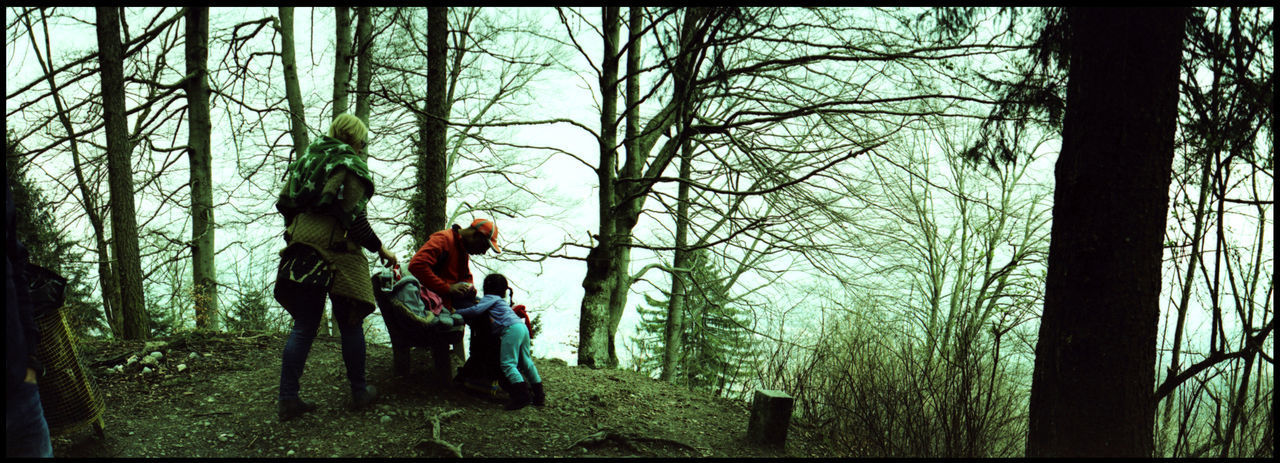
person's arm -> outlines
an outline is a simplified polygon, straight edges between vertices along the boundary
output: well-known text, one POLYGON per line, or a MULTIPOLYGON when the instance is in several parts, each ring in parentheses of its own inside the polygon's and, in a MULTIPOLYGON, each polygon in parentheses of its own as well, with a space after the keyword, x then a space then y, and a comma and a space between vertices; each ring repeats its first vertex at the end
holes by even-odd
MULTIPOLYGON (((363 203, 367 204, 367 185, 345 167, 337 167, 330 177, 326 189, 333 188, 332 183, 337 182, 337 187, 335 193, 339 193, 339 205, 344 213, 351 211, 363 203)), ((396 262, 395 255, 386 249, 371 227, 367 217, 367 209, 362 208, 355 216, 347 231, 348 239, 372 253, 378 254, 388 266, 393 266, 396 262)))
POLYGON ((455 312, 466 319, 470 319, 485 315, 490 309, 495 307, 497 303, 502 302, 502 300, 498 298, 482 298, 480 302, 470 307, 459 309, 455 312))
POLYGON ((432 235, 412 257, 408 267, 409 272, 427 289, 434 292, 444 298, 449 296, 449 285, 431 269, 439 261, 445 252, 446 239, 440 235, 432 235))
POLYGON ((516 317, 518 318, 511 307, 504 298, 498 298, 495 303, 492 309, 492 313, 495 318, 516 317))
POLYGON ((501 326, 510 326, 519 323, 525 322, 510 305, 505 299, 499 298, 489 313, 492 319, 501 326))
POLYGON ((356 218, 351 228, 348 232, 348 238, 362 247, 372 253, 380 253, 383 244, 372 229, 365 212, 361 212, 356 218))
MULTIPOLYGON (((350 173, 348 168, 338 166, 331 172, 323 190, 337 195, 338 206, 343 214, 349 214, 358 207, 361 203, 366 201, 366 195, 365 186, 358 177, 350 173)), ((382 244, 369 224, 366 211, 361 210, 355 216, 347 231, 347 239, 376 254, 381 249, 382 244)))

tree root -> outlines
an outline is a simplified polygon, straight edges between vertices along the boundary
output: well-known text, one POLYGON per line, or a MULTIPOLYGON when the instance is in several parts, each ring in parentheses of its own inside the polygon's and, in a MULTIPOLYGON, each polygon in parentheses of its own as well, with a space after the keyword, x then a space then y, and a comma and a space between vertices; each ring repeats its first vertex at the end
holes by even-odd
POLYGON ((667 444, 686 449, 699 455, 706 456, 704 451, 684 442, 669 439, 641 436, 628 433, 622 433, 609 429, 604 429, 588 435, 568 446, 565 450, 570 450, 574 447, 581 446, 593 446, 610 440, 630 452, 637 454, 643 453, 634 444, 641 442, 667 444))
POLYGON ((445 412, 435 415, 430 420, 432 427, 432 437, 429 439, 425 439, 416 444, 413 448, 418 451, 427 453, 430 456, 441 457, 439 456, 462 458, 461 448, 462 444, 455 445, 441 439, 440 437, 441 425, 446 420, 461 413, 462 409, 445 412))
POLYGON ((461 409, 451 411, 438 414, 430 419, 433 427, 432 437, 439 440, 441 424, 446 420, 461 413, 461 409))

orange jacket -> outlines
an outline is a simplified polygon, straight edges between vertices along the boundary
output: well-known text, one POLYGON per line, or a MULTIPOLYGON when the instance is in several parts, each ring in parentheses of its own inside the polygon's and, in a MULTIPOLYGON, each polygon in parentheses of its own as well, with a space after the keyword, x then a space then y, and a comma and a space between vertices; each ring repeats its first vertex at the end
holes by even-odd
POLYGON ((469 256, 462 242, 458 228, 434 232, 413 256, 408 266, 409 272, 426 288, 441 296, 446 306, 452 307, 452 297, 448 296, 450 285, 460 282, 474 283, 469 267, 469 256))

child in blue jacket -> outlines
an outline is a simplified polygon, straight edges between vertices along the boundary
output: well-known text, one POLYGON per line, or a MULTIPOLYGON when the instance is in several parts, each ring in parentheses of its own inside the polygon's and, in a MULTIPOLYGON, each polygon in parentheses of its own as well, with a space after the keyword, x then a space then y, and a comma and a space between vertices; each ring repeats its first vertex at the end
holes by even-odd
POLYGON ((511 290, 504 275, 494 273, 486 276, 483 282, 484 296, 473 306, 457 310, 465 319, 472 319, 486 315, 490 317, 493 333, 500 339, 499 362, 501 371, 510 384, 508 392, 510 399, 504 408, 508 410, 516 410, 531 404, 538 406, 545 406, 545 395, 540 377, 530 354, 530 333, 524 322, 513 310, 504 296, 511 290))

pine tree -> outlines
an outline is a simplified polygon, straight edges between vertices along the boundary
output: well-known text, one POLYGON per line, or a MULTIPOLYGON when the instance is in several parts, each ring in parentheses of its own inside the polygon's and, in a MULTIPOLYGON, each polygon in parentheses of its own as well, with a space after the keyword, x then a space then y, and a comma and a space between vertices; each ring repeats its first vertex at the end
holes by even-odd
POLYGON ((96 305, 92 303, 91 289, 88 284, 89 270, 80 261, 84 252, 77 253, 73 242, 66 234, 65 229, 57 224, 55 206, 47 197, 43 191, 28 178, 27 173, 29 165, 22 160, 22 147, 6 133, 6 170, 15 205, 17 235, 28 250, 29 262, 53 271, 67 279, 63 311, 74 334, 81 337, 97 333, 107 333, 104 316, 96 305))
POLYGON ((270 307, 268 303, 269 297, 265 292, 257 291, 242 293, 233 305, 231 312, 227 318, 227 331, 265 331, 269 329, 268 311, 270 307))
MULTIPOLYGON (((746 329, 750 324, 750 318, 743 309, 730 302, 727 288, 720 271, 711 260, 708 252, 700 249, 691 256, 690 272, 681 276, 688 279, 689 295, 686 301, 681 337, 683 350, 680 354, 675 377, 690 389, 710 392, 720 395, 728 395, 732 386, 748 375, 749 366, 747 360, 752 358, 756 344, 746 329)), ((645 295, 647 306, 636 307, 642 319, 632 339, 637 354, 633 360, 633 366, 637 371, 653 376, 661 369, 661 361, 665 348, 662 339, 670 294, 664 291, 662 300, 645 295)))

